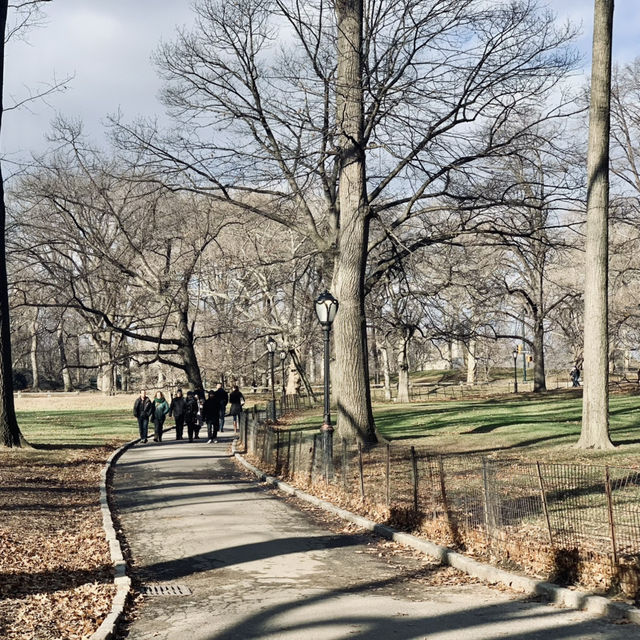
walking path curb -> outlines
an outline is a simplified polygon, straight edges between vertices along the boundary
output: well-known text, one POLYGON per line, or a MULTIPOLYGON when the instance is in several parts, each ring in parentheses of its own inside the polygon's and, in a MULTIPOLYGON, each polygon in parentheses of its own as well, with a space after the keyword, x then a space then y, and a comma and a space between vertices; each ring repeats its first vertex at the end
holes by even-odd
POLYGON ((379 524, 299 490, 288 484, 268 475, 247 461, 234 448, 233 453, 240 462, 257 476, 258 480, 271 485, 286 493, 297 497, 355 524, 383 538, 411 547, 435 558, 440 561, 472 576, 492 584, 498 583, 529 595, 541 596, 550 602, 568 608, 586 611, 594 615, 619 621, 624 620, 640 625, 640 610, 627 604, 612 601, 605 597, 592 595, 586 592, 573 590, 525 576, 509 572, 485 563, 479 562, 450 549, 396 530, 390 526, 379 524))
POLYGON ((109 640, 113 638, 116 625, 122 615, 131 588, 131 580, 126 574, 127 567, 118 538, 116 534, 108 501, 107 483, 109 472, 119 457, 128 449, 140 440, 136 439, 126 444, 114 452, 109 458, 101 471, 100 492, 100 504, 103 520, 103 526, 109 546, 111 559, 114 570, 114 583, 116 587, 116 594, 113 600, 111 610, 98 629, 90 636, 88 640, 109 640))

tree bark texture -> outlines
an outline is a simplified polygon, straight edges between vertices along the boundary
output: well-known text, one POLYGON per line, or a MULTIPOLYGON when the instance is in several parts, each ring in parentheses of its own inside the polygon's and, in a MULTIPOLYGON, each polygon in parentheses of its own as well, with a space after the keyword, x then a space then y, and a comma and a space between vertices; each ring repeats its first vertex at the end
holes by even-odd
POLYGON ((32 391, 39 391, 40 389, 39 369, 38 356, 38 350, 39 338, 38 334, 39 328, 38 315, 38 308, 36 308, 34 318, 31 324, 31 337, 30 360, 32 372, 32 391))
POLYGON ((584 309, 584 386, 581 436, 578 443, 578 447, 602 449, 613 447, 609 435, 608 386, 608 222, 609 187, 609 154, 612 28, 614 0, 595 0, 588 153, 587 160, 587 208, 584 309))
MULTIPOLYGON (((1 167, 0 169, 0 429, 2 433, 1 444, 7 447, 19 447, 26 443, 20 431, 16 418, 13 394, 13 376, 12 365, 8 286, 6 259, 5 231, 6 225, 6 211, 4 199, 4 182, 1 167)), ((4 84, 4 36, 0 41, 0 132, 1 128, 3 111, 2 90, 4 84)), ((1 34, 5 33, 8 6, 8 0, 0 0, 0 24, 1 34)))
POLYGON ((476 341, 471 339, 467 348, 467 384, 473 385, 476 383, 477 373, 476 345, 476 341))
POLYGON ((533 346, 534 366, 534 379, 533 392, 539 392, 546 391, 546 378, 544 354, 544 324, 542 314, 534 312, 533 319, 533 338, 534 342, 533 346))
POLYGON ((398 367, 398 379, 397 402, 407 403, 410 401, 409 392, 409 369, 408 348, 410 337, 407 331, 404 331, 398 342, 397 369, 398 367))
POLYGON ((381 347, 381 351, 383 363, 384 394, 385 400, 390 402, 392 398, 390 382, 390 366, 388 348, 386 344, 381 347))
POLYGON ((73 391, 73 386, 70 369, 68 363, 64 338, 64 332, 62 322, 57 330, 57 340, 60 357, 61 367, 61 374, 63 382, 63 388, 65 392, 73 391))
POLYGON ((340 227, 335 256, 332 288, 340 307, 334 323, 334 339, 336 362, 335 386, 338 412, 337 429, 340 437, 356 439, 364 443, 376 443, 377 439, 371 407, 367 359, 367 338, 364 302, 364 280, 368 234, 368 204, 366 192, 363 113, 362 49, 363 9, 362 0, 338 0, 335 5, 337 17, 337 43, 338 53, 336 114, 339 136, 339 197, 340 227))

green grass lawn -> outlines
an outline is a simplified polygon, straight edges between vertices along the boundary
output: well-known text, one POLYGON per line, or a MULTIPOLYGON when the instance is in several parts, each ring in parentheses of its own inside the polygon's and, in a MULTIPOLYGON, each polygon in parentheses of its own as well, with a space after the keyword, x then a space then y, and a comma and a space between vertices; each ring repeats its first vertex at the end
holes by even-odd
MULTIPOLYGON (((374 411, 377 427, 382 436, 394 442, 431 448, 435 452, 500 453, 549 461, 640 466, 640 395, 611 395, 610 416, 611 438, 618 447, 612 451, 581 451, 573 446, 579 438, 581 422, 582 399, 572 392, 535 396, 501 397, 488 400, 456 401, 402 404, 375 404, 374 411)), ((302 415, 296 422, 297 427, 310 428, 321 423, 321 411, 302 415)))
POLYGON ((130 411, 118 410, 100 410, 94 411, 72 410, 62 411, 39 411, 17 412, 20 429, 27 440, 36 448, 52 448, 61 446, 81 448, 110 444, 123 443, 137 437, 137 423, 130 411))

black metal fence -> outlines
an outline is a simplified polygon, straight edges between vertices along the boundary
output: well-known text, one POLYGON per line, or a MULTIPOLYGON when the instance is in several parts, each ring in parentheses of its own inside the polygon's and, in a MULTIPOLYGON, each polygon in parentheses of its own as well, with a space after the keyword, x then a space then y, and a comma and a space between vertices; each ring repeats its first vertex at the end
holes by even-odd
POLYGON ((246 413, 241 427, 241 446, 264 470, 324 496, 339 504, 384 522, 505 565, 517 567, 544 578, 604 590, 620 588, 628 595, 638 598, 640 577, 640 469, 556 464, 472 455, 437 455, 425 448, 396 445, 379 445, 366 449, 353 442, 337 439, 333 441, 331 461, 326 458, 320 431, 282 429, 265 423, 265 412, 246 413))

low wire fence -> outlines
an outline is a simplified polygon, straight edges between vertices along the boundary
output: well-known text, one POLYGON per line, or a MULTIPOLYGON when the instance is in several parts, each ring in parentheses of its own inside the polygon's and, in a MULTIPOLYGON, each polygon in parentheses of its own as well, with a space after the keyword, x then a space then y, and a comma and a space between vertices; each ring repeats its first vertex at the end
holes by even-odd
POLYGON ((266 412, 246 413, 241 427, 241 446, 262 468, 335 503, 391 525, 507 566, 564 584, 577 584, 602 591, 620 590, 637 600, 640 596, 640 470, 622 468, 543 463, 472 455, 437 455, 425 448, 384 444, 365 449, 357 443, 323 438, 320 432, 284 429, 265 423, 266 412))

